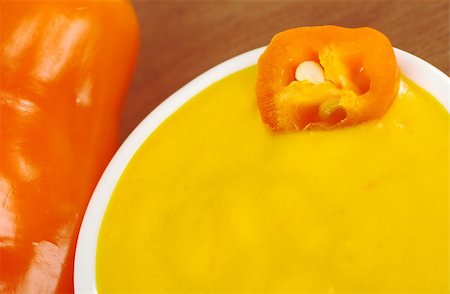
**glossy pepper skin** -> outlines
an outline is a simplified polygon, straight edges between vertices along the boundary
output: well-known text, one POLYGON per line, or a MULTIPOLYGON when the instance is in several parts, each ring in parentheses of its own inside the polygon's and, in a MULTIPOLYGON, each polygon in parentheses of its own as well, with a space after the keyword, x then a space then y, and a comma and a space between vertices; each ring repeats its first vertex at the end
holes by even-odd
POLYGON ((303 27, 287 30, 276 35, 258 61, 258 73, 256 87, 256 94, 262 119, 272 131, 277 132, 315 128, 335 128, 357 124, 381 117, 388 109, 395 97, 398 89, 400 74, 390 40, 380 32, 371 28, 346 28, 335 26, 318 26, 316 27, 303 27), (324 71, 325 82, 317 85, 296 81, 295 76, 296 67, 304 61, 312 61, 320 64, 324 71))
POLYGON ((1 1, 0 44, 1 159, 0 180, 0 292, 31 293, 73 292, 73 261, 76 239, 83 214, 97 181, 117 147, 119 122, 123 100, 135 66, 139 44, 139 31, 136 18, 130 3, 122 0, 96 1, 1 1))

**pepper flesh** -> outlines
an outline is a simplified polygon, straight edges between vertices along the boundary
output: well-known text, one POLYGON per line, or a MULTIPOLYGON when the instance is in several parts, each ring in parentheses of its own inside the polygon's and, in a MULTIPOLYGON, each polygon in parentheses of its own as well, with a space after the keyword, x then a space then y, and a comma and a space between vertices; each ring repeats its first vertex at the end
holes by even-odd
POLYGON ((117 148, 119 120, 124 97, 134 69, 139 46, 139 28, 131 4, 127 1, 1 1, 0 58, 1 146, 0 196, 0 292, 38 293, 73 292, 73 261, 76 238, 83 214, 94 188, 104 168, 117 148))
POLYGON ((256 85, 256 94, 261 117, 273 132, 313 128, 334 128, 357 124, 380 117, 385 113, 395 98, 399 83, 399 71, 391 43, 383 34, 372 28, 358 28, 352 29, 333 26, 321 26, 317 27, 304 27, 288 30, 276 35, 258 61, 258 73, 256 85), (316 85, 295 80, 295 70, 303 61, 315 61, 323 67, 326 82, 316 85))

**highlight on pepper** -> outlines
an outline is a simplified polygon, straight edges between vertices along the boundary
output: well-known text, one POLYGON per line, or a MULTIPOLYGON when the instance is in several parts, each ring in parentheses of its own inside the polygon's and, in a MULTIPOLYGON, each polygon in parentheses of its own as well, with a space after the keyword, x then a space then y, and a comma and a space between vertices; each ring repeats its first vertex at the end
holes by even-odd
POLYGON ((335 26, 318 26, 316 27, 302 27, 288 30, 275 35, 258 62, 258 73, 256 85, 256 95, 262 120, 274 132, 315 128, 335 128, 357 124, 381 117, 389 108, 397 94, 400 74, 392 46, 388 38, 380 32, 372 28, 346 28, 335 26))

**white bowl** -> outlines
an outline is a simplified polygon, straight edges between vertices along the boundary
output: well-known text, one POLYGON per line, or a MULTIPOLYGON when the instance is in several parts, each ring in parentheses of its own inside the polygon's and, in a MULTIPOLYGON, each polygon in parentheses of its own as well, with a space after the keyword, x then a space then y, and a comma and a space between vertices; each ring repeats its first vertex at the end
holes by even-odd
MULTIPOLYGON (((118 181, 125 168, 137 150, 159 125, 182 105, 198 93, 215 82, 235 72, 255 64, 266 47, 262 47, 248 52, 228 60, 202 74, 179 90, 163 102, 144 119, 129 136, 119 149, 104 172, 93 194, 84 217, 80 231, 76 248, 74 279, 75 293, 97 293, 96 282, 96 254, 97 244, 100 228, 108 203, 118 181)), ((403 74, 437 98, 449 112, 450 88, 450 78, 433 66, 419 58, 407 52, 394 48, 398 63, 403 74)))

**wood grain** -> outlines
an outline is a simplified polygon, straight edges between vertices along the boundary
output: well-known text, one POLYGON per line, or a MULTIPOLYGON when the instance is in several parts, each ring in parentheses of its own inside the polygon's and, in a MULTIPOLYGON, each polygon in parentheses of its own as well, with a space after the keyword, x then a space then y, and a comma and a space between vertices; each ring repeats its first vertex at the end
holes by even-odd
POLYGON ((449 0, 431 1, 422 0, 366 1, 312 1, 264 1, 252 0, 230 1, 202 1, 176 0, 154 1, 137 0, 133 2, 141 27, 142 46, 137 68, 125 105, 121 127, 121 137, 123 141, 142 119, 169 95, 206 70, 227 59, 241 53, 267 44, 275 33, 292 27, 316 25, 333 24, 350 27, 369 26, 379 29, 390 38, 394 46, 419 56, 448 74, 450 73, 449 58, 449 43, 450 29, 449 0))

